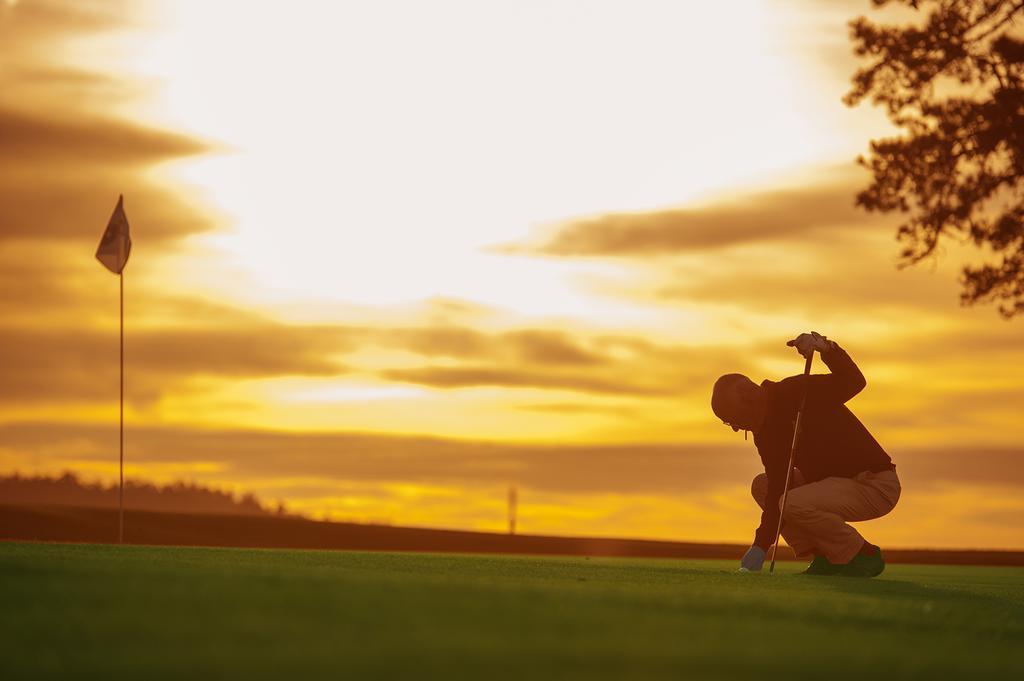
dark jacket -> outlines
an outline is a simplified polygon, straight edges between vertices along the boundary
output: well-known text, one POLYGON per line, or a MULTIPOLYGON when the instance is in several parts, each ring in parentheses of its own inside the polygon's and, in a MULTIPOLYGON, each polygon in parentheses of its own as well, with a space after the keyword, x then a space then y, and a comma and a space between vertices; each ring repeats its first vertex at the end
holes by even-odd
POLYGON ((767 550, 771 545, 778 526, 780 498, 784 488, 796 416, 799 407, 803 382, 807 381, 808 392, 794 464, 801 472, 806 482, 810 483, 829 477, 854 477, 864 471, 878 471, 895 469, 889 456, 845 404, 866 386, 863 375, 849 356, 837 343, 820 356, 830 370, 831 374, 796 375, 777 382, 766 380, 760 385, 767 391, 767 410, 764 422, 754 439, 768 478, 767 501, 753 543, 767 550))

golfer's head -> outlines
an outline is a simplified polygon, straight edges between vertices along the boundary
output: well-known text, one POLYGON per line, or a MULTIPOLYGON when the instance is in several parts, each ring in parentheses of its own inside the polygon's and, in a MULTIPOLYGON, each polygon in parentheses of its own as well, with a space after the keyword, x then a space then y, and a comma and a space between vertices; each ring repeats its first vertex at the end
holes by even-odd
POLYGON ((727 374, 720 377, 714 384, 711 404, 714 414, 735 431, 742 430, 755 430, 754 420, 757 415, 757 400, 760 387, 743 374, 727 374))

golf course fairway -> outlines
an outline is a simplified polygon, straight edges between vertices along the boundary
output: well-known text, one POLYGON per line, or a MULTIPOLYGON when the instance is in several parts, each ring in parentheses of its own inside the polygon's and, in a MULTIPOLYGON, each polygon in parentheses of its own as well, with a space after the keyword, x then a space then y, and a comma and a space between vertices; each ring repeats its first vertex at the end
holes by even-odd
POLYGON ((151 547, 96 545, 0 543, 0 647, 0 678, 195 679, 203 678, 460 679, 761 679, 1024 678, 1024 568, 893 565, 877 580, 797 576, 802 564, 780 563, 775 574, 736 574, 736 562, 151 547))

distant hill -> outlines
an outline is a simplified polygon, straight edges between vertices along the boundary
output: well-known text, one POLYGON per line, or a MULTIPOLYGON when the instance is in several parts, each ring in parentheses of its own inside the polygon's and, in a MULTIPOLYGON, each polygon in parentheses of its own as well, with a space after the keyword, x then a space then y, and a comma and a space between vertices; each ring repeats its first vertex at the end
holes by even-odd
MULTIPOLYGON (((125 480, 124 506, 131 509, 183 513, 262 515, 289 515, 282 504, 270 509, 252 494, 237 496, 225 491, 193 483, 177 482, 162 486, 136 480, 125 480)), ((0 504, 19 505, 53 505, 86 508, 118 508, 118 489, 116 485, 105 486, 100 483, 84 483, 74 473, 66 472, 56 477, 11 475, 0 477, 0 504)))

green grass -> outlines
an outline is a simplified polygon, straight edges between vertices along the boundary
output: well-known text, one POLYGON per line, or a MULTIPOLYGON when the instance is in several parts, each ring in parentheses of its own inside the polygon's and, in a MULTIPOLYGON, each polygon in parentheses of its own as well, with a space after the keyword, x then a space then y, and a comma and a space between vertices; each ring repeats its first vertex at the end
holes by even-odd
POLYGON ((799 566, 786 562, 774 576, 736 574, 734 562, 562 558, 0 543, 0 678, 116 678, 549 679, 740 678, 875 679, 1024 678, 1024 568, 891 566, 879 580, 796 577, 799 566))

